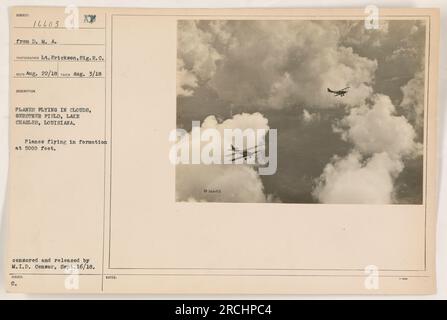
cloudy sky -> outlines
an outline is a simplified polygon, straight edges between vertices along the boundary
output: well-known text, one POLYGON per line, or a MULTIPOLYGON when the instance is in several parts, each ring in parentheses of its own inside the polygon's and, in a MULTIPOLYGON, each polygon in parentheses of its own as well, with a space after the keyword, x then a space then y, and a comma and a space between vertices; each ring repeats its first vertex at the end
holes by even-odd
POLYGON ((192 121, 201 121, 203 126, 221 129, 237 125, 243 128, 278 129, 278 167, 275 175, 260 177, 254 167, 247 165, 178 165, 176 172, 176 197, 179 201, 319 203, 422 203, 423 160, 422 156, 424 89, 425 23, 421 21, 381 21, 379 30, 366 30, 362 21, 178 21, 177 95, 177 126, 190 132, 192 121), (327 88, 340 89, 349 86, 350 90, 345 97, 337 97, 327 92, 327 88), (217 194, 203 193, 208 188, 221 189, 217 194))

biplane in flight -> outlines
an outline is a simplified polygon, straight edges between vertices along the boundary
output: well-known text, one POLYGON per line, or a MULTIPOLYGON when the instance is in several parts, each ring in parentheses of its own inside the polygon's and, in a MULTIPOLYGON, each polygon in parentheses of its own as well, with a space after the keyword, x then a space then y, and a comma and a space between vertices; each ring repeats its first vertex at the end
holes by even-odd
POLYGON ((255 146, 250 148, 242 149, 243 150, 236 148, 232 143, 231 148, 231 152, 230 157, 231 155, 231 161, 233 162, 237 160, 242 159, 247 160, 247 158, 250 158, 255 155, 259 152, 259 149, 258 148, 263 146, 264 145, 259 146, 255 146))
POLYGON ((334 96, 339 96, 343 97, 346 93, 347 95, 348 89, 351 87, 347 87, 339 90, 332 90, 329 88, 327 88, 327 91, 330 93, 334 94, 334 96))

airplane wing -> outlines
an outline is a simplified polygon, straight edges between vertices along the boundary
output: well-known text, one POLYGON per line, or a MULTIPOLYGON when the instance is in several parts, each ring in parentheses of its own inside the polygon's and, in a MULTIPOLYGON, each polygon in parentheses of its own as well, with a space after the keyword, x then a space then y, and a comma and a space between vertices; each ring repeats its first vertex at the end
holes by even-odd
POLYGON ((235 154, 240 154, 244 153, 240 150, 234 150, 232 154, 234 155, 235 154))
POLYGON ((256 146, 245 149, 247 151, 253 149, 259 148, 265 145, 258 145, 260 146, 256 146))
POLYGON ((246 157, 244 156, 243 156, 236 158, 232 158, 232 162, 233 162, 240 159, 246 159, 246 157))
MULTIPOLYGON (((231 159, 232 161, 233 162, 240 159, 248 160, 246 159, 256 154, 258 151, 251 153, 245 156, 241 156, 237 158, 233 158, 231 159)), ((234 153, 232 156, 234 157, 234 153)))
POLYGON ((227 157, 232 157, 232 158, 236 156, 241 156, 243 157, 242 153, 238 152, 235 152, 235 153, 224 155, 227 157))
POLYGON ((249 152, 249 155, 248 153, 247 157, 250 157, 258 153, 260 151, 258 150, 257 150, 253 152, 249 152))
MULTIPOLYGON (((245 156, 242 155, 243 153, 244 152, 236 149, 234 149, 232 154, 226 155, 227 156, 235 157, 233 156, 237 155, 241 155, 243 156, 239 158, 246 158, 251 156, 259 152, 261 150, 256 150, 252 152, 247 151, 255 148, 259 148, 264 146, 266 145, 259 145, 261 146, 256 146, 243 150, 247 152, 247 155, 245 156)), ((235 160, 234 158, 233 160, 235 160)), ((233 147, 232 148, 233 150, 233 147)))
POLYGON ((242 153, 242 150, 237 149, 239 148, 234 147, 234 145, 231 145, 231 151, 234 153, 232 154, 237 153, 242 153))

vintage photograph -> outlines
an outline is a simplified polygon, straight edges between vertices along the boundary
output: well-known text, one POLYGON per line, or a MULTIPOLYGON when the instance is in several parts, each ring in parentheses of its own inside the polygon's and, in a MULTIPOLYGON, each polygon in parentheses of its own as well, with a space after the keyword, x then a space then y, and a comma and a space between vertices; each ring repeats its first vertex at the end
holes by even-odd
MULTIPOLYGON (((222 158, 230 155, 229 163, 180 162, 176 168, 176 201, 201 202, 247 202, 374 204, 419 204, 423 202, 425 72, 426 24, 425 20, 380 20, 377 25, 366 25, 364 20, 264 20, 180 20, 177 27, 177 127, 184 130, 183 141, 193 142, 193 128, 202 129, 202 133, 211 128, 222 134, 227 129, 263 131, 263 135, 250 146, 245 143, 221 143, 222 158), (262 150, 273 164, 269 174, 261 174, 257 160, 250 161, 262 150)), ((205 141, 202 136, 201 142, 195 145, 203 148, 205 141)))
MULTIPOLYGON (((3 11, 5 83, 4 122, 7 128, 4 196, 5 232, 3 285, 6 297, 35 295, 130 294, 157 296, 209 295, 213 296, 338 295, 342 297, 397 295, 442 297, 445 263, 436 242, 446 235, 436 231, 443 223, 445 178, 443 138, 446 98, 438 79, 446 79, 445 57, 439 55, 447 27, 439 21, 446 8, 424 8, 416 3, 397 8, 371 4, 322 8, 315 5, 277 8, 243 4, 229 8, 195 8, 184 4, 168 8, 84 6, 12 6, 3 11)), ((177 305, 168 310, 171 316, 227 314, 268 315, 265 305, 229 304, 227 310, 200 305, 177 305)))

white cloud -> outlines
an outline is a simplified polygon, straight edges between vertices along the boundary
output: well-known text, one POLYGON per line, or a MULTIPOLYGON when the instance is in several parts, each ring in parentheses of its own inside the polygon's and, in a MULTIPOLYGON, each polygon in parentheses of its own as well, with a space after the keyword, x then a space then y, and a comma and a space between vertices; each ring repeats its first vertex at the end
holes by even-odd
POLYGON ((243 113, 234 115, 232 118, 227 119, 221 123, 216 120, 215 116, 208 116, 203 122, 202 128, 214 128, 222 132, 225 129, 239 129, 243 130, 248 129, 269 129, 268 123, 268 119, 263 116, 259 111, 254 113, 243 113))
POLYGON ((338 45, 339 35, 337 24, 328 22, 276 21, 257 21, 238 24, 227 24, 233 36, 237 40, 225 51, 222 63, 212 80, 211 84, 222 98, 230 101, 240 106, 252 106, 278 108, 300 104, 310 107, 328 108, 340 103, 351 105, 361 104, 372 91, 371 85, 377 65, 376 61, 361 57, 353 52, 351 48, 342 47, 338 45), (339 89, 350 85, 353 91, 342 99, 327 93, 327 87, 339 89))
POLYGON ((189 21, 179 25, 178 55, 184 62, 185 68, 215 89, 220 98, 241 107, 259 107, 280 108, 302 104, 309 108, 329 108, 341 103, 352 106, 362 103, 372 92, 372 84, 377 66, 377 62, 360 56, 350 48, 339 45, 341 23, 328 21, 315 22, 311 21, 235 21, 200 23, 189 21), (342 99, 329 94, 325 88, 339 89, 350 85, 352 91, 342 99))
POLYGON ((321 176, 318 178, 316 187, 313 192, 314 196, 322 203, 334 203, 385 204, 392 203, 394 199, 394 179, 403 170, 403 165, 401 161, 397 159, 393 159, 385 152, 375 154, 371 157, 365 160, 363 156, 357 151, 353 151, 344 158, 334 157, 331 163, 327 164, 321 176))
MULTIPOLYGON (((266 195, 264 191, 264 187, 259 175, 253 166, 245 164, 230 164, 226 165, 222 164, 181 164, 176 166, 176 197, 177 201, 244 202, 267 202, 278 201, 271 195, 266 195)), ((224 129, 262 129, 269 130, 268 121, 261 113, 254 113, 252 114, 244 113, 236 115, 232 118, 219 123, 214 116, 209 116, 203 122, 201 128, 203 129, 212 128, 223 134, 224 129)), ((182 138, 191 140, 191 135, 188 134, 182 138)))
POLYGON ((177 95, 190 95, 194 92, 191 90, 197 86, 197 81, 207 81, 213 76, 217 69, 216 62, 223 58, 213 46, 214 35, 204 31, 198 27, 198 22, 189 20, 178 21, 178 41, 177 80, 177 95))
POLYGON ((312 113, 305 109, 303 109, 302 118, 302 119, 304 123, 308 124, 312 122, 317 121, 319 118, 319 114, 315 112, 316 113, 312 113))
POLYGON ((353 150, 345 158, 335 157, 326 165, 322 174, 317 180, 317 184, 313 192, 314 197, 322 203, 369 203, 386 204, 394 202, 394 183, 395 179, 403 169, 403 157, 414 157, 421 152, 421 145, 415 142, 415 131, 405 117, 395 115, 395 108, 388 96, 377 94, 371 98, 371 104, 350 109, 349 113, 333 130, 342 134, 343 139, 353 144, 353 150))
POLYGON ((177 95, 182 96, 191 96, 193 93, 193 89, 197 87, 198 85, 198 80, 196 76, 190 71, 184 68, 184 64, 183 60, 179 59, 177 59, 177 95))
POLYGON ((178 165, 176 168, 176 195, 177 201, 191 201, 192 198, 196 201, 219 202, 266 202, 267 200, 262 182, 258 174, 253 168, 243 165, 178 165))
POLYGON ((404 116, 399 116, 395 115, 395 108, 388 96, 377 94, 372 97, 372 104, 351 109, 349 114, 342 120, 338 129, 342 134, 343 139, 352 142, 357 150, 367 155, 384 152, 388 153, 391 157, 398 158, 414 153, 417 149, 415 142, 415 131, 411 125, 404 116))
POLYGON ((424 120, 424 101, 425 97, 424 78, 424 72, 420 71, 415 74, 415 75, 406 85, 401 88, 403 94, 403 98, 400 106, 404 108, 404 111, 408 119, 413 122, 414 126, 419 130, 422 129, 424 120))

